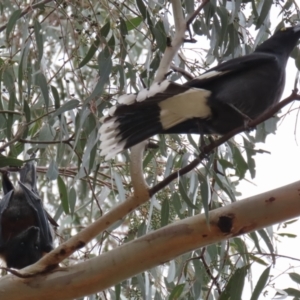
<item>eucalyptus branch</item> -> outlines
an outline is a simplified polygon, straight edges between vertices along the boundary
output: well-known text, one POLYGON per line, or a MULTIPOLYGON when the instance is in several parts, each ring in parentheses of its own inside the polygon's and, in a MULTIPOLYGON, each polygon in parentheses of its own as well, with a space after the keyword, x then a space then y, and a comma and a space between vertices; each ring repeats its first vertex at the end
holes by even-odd
MULTIPOLYGON (((208 217, 204 214, 200 214, 178 221, 154 231, 94 258, 66 268, 60 268, 51 273, 41 275, 33 279, 19 280, 14 276, 8 275, 0 279, 0 300, 28 300, 35 299, 52 300, 54 294, 56 300, 70 300, 114 286, 120 282, 135 275, 171 260, 184 253, 237 236, 299 216, 300 212, 299 199, 299 193, 300 181, 244 200, 235 202, 220 208, 210 211, 208 217), (225 229, 221 223, 226 219, 229 225, 225 229)), ((19 271, 15 271, 15 275, 25 277, 24 271, 29 271, 31 266, 19 271)))
POLYGON ((186 30, 186 23, 184 19, 182 10, 181 1, 176 0, 172 0, 171 2, 172 4, 174 17, 175 29, 175 34, 174 38, 171 43, 171 45, 167 47, 163 56, 160 62, 160 64, 154 81, 157 82, 163 81, 165 77, 170 68, 170 66, 174 56, 176 55, 179 49, 183 43, 186 30))
POLYGON ((203 0, 200 6, 186 19, 186 23, 187 27, 190 25, 197 16, 199 13, 210 0, 203 0))
POLYGON ((142 157, 146 143, 145 141, 132 148, 131 158, 132 164, 131 169, 130 167, 132 181, 134 188, 134 194, 126 199, 126 201, 120 203, 107 213, 101 217, 92 224, 78 233, 78 234, 67 241, 46 255, 36 263, 24 269, 13 274, 22 278, 26 278, 55 269, 62 260, 68 257, 77 250, 83 247, 95 237, 117 221, 121 219, 136 208, 142 204, 149 200, 148 186, 144 180, 142 166, 142 157))
MULTIPOLYGON (((212 285, 211 283, 210 290, 214 284, 215 285, 217 289, 219 295, 220 295, 222 291, 220 286, 217 280, 217 277, 214 276, 211 271, 210 268, 206 262, 204 255, 205 251, 206 251, 206 247, 203 247, 200 257, 199 257, 201 261, 202 262, 204 267, 207 274, 210 278, 212 281, 212 285)), ((211 293, 208 291, 207 295, 209 295, 211 293)))
MULTIPOLYGON (((131 175, 133 180, 134 194, 126 199, 126 201, 120 203, 107 213, 101 217, 92 224, 42 258, 42 259, 33 265, 19 271, 20 276, 29 277, 54 269, 64 259, 68 257, 77 250, 83 247, 94 238, 113 224, 121 219, 142 204, 148 201, 150 197, 159 191, 179 176, 186 174, 194 168, 216 148, 237 134, 246 130, 245 126, 241 126, 207 145, 203 147, 202 151, 199 156, 188 165, 177 172, 175 172, 153 187, 149 190, 147 185, 144 180, 142 169, 142 155, 144 147, 143 143, 133 148, 133 152, 131 158, 132 163, 131 170, 131 175)), ((183 17, 181 3, 179 0, 172 0, 176 31, 176 36, 172 42, 172 46, 167 48, 164 56, 162 60, 155 80, 160 81, 169 69, 173 57, 177 52, 183 41, 184 35, 186 28, 186 23, 183 17)), ((294 100, 299 100, 300 97, 295 90, 290 96, 276 105, 267 112, 253 121, 249 122, 248 127, 253 127, 271 117, 281 108, 294 100)))
POLYGON ((133 188, 134 190, 134 197, 137 198, 137 202, 139 202, 139 199, 149 198, 149 187, 144 178, 143 166, 142 161, 143 163, 143 155, 147 142, 145 141, 138 144, 131 148, 131 153, 130 157, 131 161, 130 166, 130 170, 133 188))
POLYGON ((20 140, 23 135, 24 132, 27 127, 27 124, 25 123, 23 124, 21 123, 15 136, 9 141, 0 147, 0 152, 1 152, 6 148, 16 142, 20 140))
POLYGON ((23 113, 16 111, 4 110, 0 110, 0 114, 14 114, 18 115, 23 116, 23 113))
MULTIPOLYGON (((35 4, 27 6, 25 9, 23 9, 19 17, 20 18, 22 17, 31 11, 38 8, 42 5, 44 5, 50 2, 53 2, 53 0, 45 0, 41 1, 35 4)), ((8 23, 5 24, 0 27, 0 32, 1 32, 6 29, 6 28, 8 24, 8 23)))
MULTIPOLYGON (((202 147, 202 151, 198 157, 194 159, 191 163, 186 166, 178 171, 174 172, 155 186, 150 189, 150 197, 166 186, 175 179, 191 171, 216 148, 224 143, 237 134, 242 132, 246 130, 245 126, 241 126, 237 128, 222 136, 218 139, 213 141, 209 144, 202 147)), ((265 121, 270 118, 286 105, 296 100, 300 100, 300 94, 297 94, 297 90, 294 90, 289 97, 276 104, 257 118, 249 122, 247 125, 248 128, 255 128, 259 124, 265 121)))
POLYGON ((172 41, 170 46, 167 45, 165 52, 161 60, 154 82, 159 82, 163 80, 168 72, 170 68, 172 61, 174 57, 178 52, 181 46, 185 41, 185 33, 191 23, 196 17, 200 11, 210 0, 204 0, 201 5, 197 8, 195 12, 185 20, 183 16, 181 1, 175 0, 171 0, 172 5, 173 9, 175 28, 175 35, 172 41))
MULTIPOLYGON (((224 143, 238 133, 245 131, 245 126, 241 126, 207 145, 203 147, 203 149, 199 156, 188 165, 177 172, 173 173, 149 190, 145 188, 141 190, 141 194, 137 198, 135 194, 126 199, 126 201, 120 203, 107 213, 101 217, 88 227, 84 229, 76 235, 46 255, 36 263, 19 271, 19 277, 31 277, 44 272, 54 269, 64 259, 68 257, 74 252, 83 247, 94 238, 109 227, 142 204, 146 202, 156 193, 166 186, 175 179, 187 173, 193 169, 217 147, 224 143)), ((263 114, 256 119, 249 122, 248 126, 252 128, 271 117, 283 107, 295 100, 300 100, 300 95, 294 90, 291 95, 275 105, 268 111, 263 114)), ((142 178, 142 176, 136 165, 130 172, 137 172, 131 175, 137 180, 135 186, 142 178)), ((142 162, 141 158, 135 157, 134 162, 138 164, 142 162)), ((136 148, 137 154, 135 155, 141 155, 141 148, 136 148)), ((142 143, 136 147, 143 147, 142 143)))
POLYGON ((172 63, 171 68, 172 70, 183 75, 186 79, 190 80, 194 79, 194 76, 190 73, 184 69, 176 66, 173 64, 172 63))
POLYGON ((75 134, 72 134, 68 139, 55 141, 45 141, 33 140, 23 139, 19 139, 19 141, 23 143, 36 144, 59 144, 64 143, 70 145, 72 149, 72 145, 69 143, 74 140, 74 138, 75 134))

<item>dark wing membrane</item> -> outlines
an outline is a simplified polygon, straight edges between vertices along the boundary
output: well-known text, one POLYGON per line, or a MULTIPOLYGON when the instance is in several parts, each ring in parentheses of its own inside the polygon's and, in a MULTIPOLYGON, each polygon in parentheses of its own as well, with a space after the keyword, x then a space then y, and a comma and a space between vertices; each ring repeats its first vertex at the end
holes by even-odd
POLYGON ((245 68, 248 68, 254 65, 255 66, 270 62, 271 62, 277 59, 276 55, 265 53, 261 53, 253 52, 252 54, 236 58, 225 62, 211 69, 211 70, 220 71, 238 71, 245 68))
POLYGON ((2 248, 5 244, 5 241, 3 237, 2 226, 5 226, 5 224, 3 224, 3 219, 2 217, 8 206, 12 197, 14 191, 12 189, 11 191, 5 194, 3 198, 0 202, 0 254, 1 252, 1 246, 2 248))
POLYGON ((48 252, 52 250, 53 248, 53 239, 49 223, 48 224, 48 219, 41 200, 38 195, 34 193, 29 189, 21 182, 19 182, 20 186, 23 190, 26 198, 26 200, 30 206, 34 209, 38 222, 38 226, 40 229, 41 247, 43 251, 48 252))
POLYGON ((8 240, 6 246, 4 255, 6 262, 7 268, 15 268, 20 269, 32 264, 39 260, 43 254, 39 246, 40 242, 40 237, 39 239, 40 232, 39 228, 33 226, 28 228, 12 238, 8 240))
POLYGON ((38 193, 36 185, 36 169, 34 161, 28 161, 21 170, 20 173, 20 181, 24 184, 26 184, 29 189, 33 192, 38 195, 38 193))
POLYGON ((193 87, 199 87, 199 89, 202 85, 208 84, 218 79, 225 77, 230 74, 240 72, 244 70, 247 70, 273 62, 275 62, 277 59, 276 55, 264 53, 258 53, 254 52, 254 53, 227 61, 213 68, 192 80, 184 84, 184 86, 193 87))
POLYGON ((2 173, 2 185, 4 194, 6 194, 12 190, 14 189, 14 187, 8 176, 8 173, 6 172, 4 173, 2 173))
POLYGON ((43 251, 50 252, 53 248, 52 244, 53 242, 53 238, 48 220, 50 216, 43 207, 43 205, 38 193, 36 183, 36 169, 34 161, 30 161, 25 164, 20 173, 20 180, 19 182, 20 186, 24 192, 27 201, 30 206, 35 210, 38 222, 38 226, 40 229, 41 247, 43 251))

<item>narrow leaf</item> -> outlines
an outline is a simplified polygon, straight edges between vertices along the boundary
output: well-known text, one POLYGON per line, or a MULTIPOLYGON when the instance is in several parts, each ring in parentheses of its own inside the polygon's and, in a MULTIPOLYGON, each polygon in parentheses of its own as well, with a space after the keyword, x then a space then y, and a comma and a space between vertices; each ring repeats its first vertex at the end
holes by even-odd
POLYGON ((128 32, 127 28, 126 23, 123 18, 120 18, 120 26, 119 24, 120 31, 123 36, 125 36, 129 33, 128 32))
POLYGON ((55 131, 48 123, 44 124, 39 133, 39 137, 40 141, 50 141, 54 140, 56 132, 55 131))
POLYGON ((250 300, 258 300, 258 299, 262 292, 265 287, 268 280, 271 266, 270 266, 264 270, 261 275, 255 287, 250 300))
POLYGON ((58 176, 57 181, 59 192, 63 209, 66 214, 69 214, 69 207, 68 194, 66 186, 64 182, 60 176, 58 176))
POLYGON ((198 174, 198 178, 200 185, 200 191, 201 195, 202 203, 204 210, 207 222, 209 222, 209 206, 211 199, 211 192, 209 180, 209 176, 204 176, 204 175, 200 173, 198 174))
POLYGON ((36 42, 38 53, 38 62, 40 63, 41 60, 43 55, 43 37, 41 33, 41 27, 40 23, 36 20, 35 19, 34 26, 34 30, 36 42))
POLYGON ((264 2, 260 13, 257 20, 256 25, 256 29, 260 28, 261 26, 264 22, 267 16, 270 11, 271 7, 273 3, 273 1, 271 0, 264 0, 264 2))
POLYGON ((31 120, 31 111, 29 106, 27 100, 24 100, 23 103, 23 110, 25 115, 26 121, 26 122, 30 122, 31 120))
POLYGON ((168 224, 169 220, 169 212, 170 208, 169 205, 169 201, 168 199, 164 199, 163 204, 162 202, 161 217, 161 227, 166 226, 168 224))
POLYGON ((96 39, 91 46, 88 51, 86 55, 83 59, 79 64, 78 68, 81 68, 91 60, 95 53, 99 48, 100 42, 101 42, 100 37, 106 37, 108 34, 110 30, 110 22, 107 22, 100 30, 99 34, 97 35, 96 39))
POLYGON ((17 167, 21 167, 22 166, 24 162, 21 160, 11 157, 7 157, 0 155, 0 166, 1 168, 9 166, 17 167))
POLYGON ((179 299, 183 291, 185 284, 180 284, 176 286, 172 291, 169 297, 169 300, 174 300, 179 299))
POLYGON ((71 214, 72 217, 74 214, 75 208, 77 197, 76 192, 74 188, 75 187, 71 187, 70 191, 69 192, 69 203, 71 214))
POLYGON ((257 249, 259 253, 263 253, 262 252, 260 248, 259 242, 256 232, 251 232, 249 235, 252 239, 254 242, 257 249))
POLYGON ((46 79, 43 73, 37 73, 35 79, 36 77, 36 84, 40 87, 43 97, 45 104, 46 110, 48 110, 49 104, 49 98, 48 87, 46 79))
POLYGON ((236 269, 236 270, 229 280, 224 291, 222 293, 219 299, 220 300, 233 299, 242 299, 242 294, 244 285, 245 277, 247 273, 248 266, 244 266, 244 267, 236 269))
POLYGON ((142 18, 140 17, 137 17, 129 19, 126 21, 126 26, 128 31, 132 30, 139 26, 142 21, 142 18))
POLYGON ((122 298, 120 298, 121 292, 121 287, 120 283, 116 285, 115 288, 115 296, 116 298, 114 299, 119 300, 122 298))
POLYGON ((137 5, 139 10, 142 15, 143 19, 146 20, 147 18, 147 9, 143 1, 144 0, 136 0, 137 5))
POLYGON ((53 115, 53 117, 54 117, 58 116, 67 111, 69 111, 75 108, 79 105, 79 101, 77 100, 71 100, 65 103, 58 109, 57 109, 53 115))
POLYGON ((300 291, 293 288, 288 288, 283 290, 290 296, 298 297, 299 299, 300 295, 300 291))
POLYGON ((55 109, 58 109, 60 107, 60 103, 58 91, 57 91, 56 87, 55 87, 51 85, 51 91, 54 99, 55 105, 55 109))
POLYGON ((183 185, 182 180, 180 180, 179 185, 179 190, 180 194, 185 202, 186 202, 188 206, 194 209, 198 209, 198 207, 192 203, 187 194, 184 186, 183 185))
POLYGON ((297 273, 290 273, 288 274, 292 280, 299 284, 300 284, 300 275, 297 273))
POLYGON ((119 195, 120 201, 122 202, 124 201, 126 197, 125 196, 125 192, 122 181, 121 176, 116 172, 114 172, 114 177, 117 188, 119 195))
POLYGON ((18 71, 18 79, 19 91, 20 103, 22 98, 23 82, 23 77, 24 69, 28 68, 27 67, 27 63, 28 55, 30 48, 31 42, 29 39, 25 44, 25 45, 22 51, 21 58, 18 71))
POLYGON ((83 59, 79 64, 78 67, 79 69, 88 63, 93 57, 95 53, 98 49, 100 42, 100 40, 97 35, 96 39, 90 47, 86 55, 83 59))
POLYGON ((57 178, 59 174, 58 168, 54 160, 51 160, 50 164, 47 171, 46 175, 49 180, 53 180, 57 179, 57 178))
POLYGON ((182 206, 179 195, 175 192, 175 194, 174 192, 171 199, 172 203, 172 204, 177 214, 180 218, 180 219, 184 219, 185 218, 184 214, 180 211, 182 210, 182 206))
POLYGON ((86 103, 87 103, 93 99, 98 97, 102 94, 104 86, 109 80, 110 75, 112 68, 112 60, 111 58, 109 49, 107 47, 99 54, 98 59, 99 68, 100 78, 95 87, 91 95, 86 99, 86 103))
POLYGON ((21 9, 17 9, 19 10, 14 11, 9 19, 8 24, 7 22, 6 33, 6 40, 10 39, 9 38, 9 36, 15 25, 18 19, 20 18, 21 14, 21 9))
POLYGON ((269 237, 264 229, 260 229, 262 230, 258 230, 258 232, 262 238, 265 242, 270 252, 270 253, 274 254, 274 249, 271 241, 269 237))
POLYGON ((240 178, 240 179, 244 178, 245 175, 248 169, 248 165, 242 155, 240 151, 236 146, 231 143, 227 143, 230 145, 233 155, 233 160, 235 165, 237 176, 241 177, 240 178))
POLYGON ((110 30, 110 22, 108 21, 100 30, 100 36, 105 37, 107 36, 110 30))

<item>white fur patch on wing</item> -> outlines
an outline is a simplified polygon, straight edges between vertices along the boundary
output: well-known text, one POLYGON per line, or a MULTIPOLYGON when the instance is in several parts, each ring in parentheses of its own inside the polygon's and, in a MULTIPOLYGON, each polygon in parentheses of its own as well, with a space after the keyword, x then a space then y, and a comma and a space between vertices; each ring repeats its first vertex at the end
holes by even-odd
POLYGON ((105 160, 108 160, 112 158, 123 150, 124 150, 125 142, 124 140, 123 142, 117 143, 109 146, 101 151, 100 154, 101 156, 105 156, 105 160))
POLYGON ((115 117, 110 119, 109 120, 104 122, 102 126, 100 127, 99 132, 101 134, 105 132, 109 132, 115 130, 117 128, 118 124, 119 123, 115 122, 116 118, 115 117))
MULTIPOLYGON (((193 117, 205 118, 209 117, 211 112, 209 107, 207 105, 207 99, 211 93, 205 90, 192 88, 185 92, 174 96, 158 103, 161 110, 160 114, 160 118, 163 128, 166 129, 176 125, 181 122, 193 117)), ((103 123, 99 130, 101 144, 100 145, 101 150, 100 155, 105 157, 106 160, 110 159, 123 150, 127 140, 121 140, 118 117, 114 115, 117 107, 113 106, 108 111, 108 116, 101 118, 103 123)), ((148 89, 143 89, 137 94, 126 94, 119 97, 118 100, 119 104, 124 105, 131 105, 137 102, 145 101, 147 98, 153 97, 157 94, 165 92, 171 83, 170 81, 166 80, 160 83, 155 83, 148 89)))
POLYGON ((158 93, 159 93, 161 85, 162 84, 155 82, 157 83, 152 84, 149 89, 147 95, 149 97, 151 97, 158 93))
POLYGON ((120 96, 117 100, 119 104, 130 105, 134 103, 135 101, 137 102, 141 102, 149 98, 154 96, 159 93, 162 93, 167 89, 171 82, 169 80, 165 80, 160 83, 157 83, 157 82, 152 85, 151 85, 149 89, 143 89, 136 94, 125 94, 120 96))
POLYGON ((109 110, 108 114, 110 115, 108 116, 113 116, 115 112, 116 108, 116 106, 112 106, 109 110))
POLYGON ((212 70, 214 71, 210 71, 199 76, 194 79, 196 79, 201 80, 210 78, 220 76, 225 74, 229 72, 230 71, 216 71, 212 70))
POLYGON ((99 129, 100 137, 101 144, 100 145, 101 152, 100 153, 101 156, 105 156, 105 160, 108 160, 114 157, 115 155, 123 150, 125 145, 125 141, 121 141, 121 137, 117 135, 119 134, 119 132, 118 125, 119 127, 119 123, 116 119, 116 117, 114 117, 105 122, 99 129))
POLYGON ((119 100, 117 100, 119 104, 122 104, 129 105, 134 103, 136 99, 136 94, 123 94, 125 95, 121 95, 118 99, 119 100))
POLYGON ((211 93, 210 91, 205 90, 201 89, 191 88, 185 92, 174 96, 167 99, 163 101, 158 104, 161 109, 160 114, 160 119, 163 129, 168 129, 182 122, 192 118, 209 118, 211 115, 211 109, 207 104, 207 100, 211 93))
MULTIPOLYGON (((101 152, 100 153, 101 156, 105 156, 106 161, 107 160, 113 157, 124 149, 126 141, 121 141, 121 137, 117 135, 119 135, 120 131, 118 128, 120 124, 117 119, 114 115, 117 108, 115 105, 108 110, 108 116, 104 116, 99 120, 103 123, 99 130, 101 144, 100 145, 101 152)), ((154 83, 149 89, 145 89, 141 90, 138 94, 127 94, 121 95, 118 99, 118 103, 122 105, 131 105, 136 102, 140 102, 152 97, 156 94, 164 92, 170 84, 170 81, 166 80, 160 83, 154 83)))
POLYGON ((138 94, 137 93, 136 101, 139 102, 143 101, 148 98, 148 96, 147 98, 148 92, 150 90, 146 89, 141 90, 138 94))

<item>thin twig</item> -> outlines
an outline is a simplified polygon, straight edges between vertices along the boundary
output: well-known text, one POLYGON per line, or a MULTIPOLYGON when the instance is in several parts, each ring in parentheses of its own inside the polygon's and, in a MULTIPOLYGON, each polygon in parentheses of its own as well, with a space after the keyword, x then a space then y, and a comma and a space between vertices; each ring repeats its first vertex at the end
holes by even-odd
POLYGON ((0 110, 0 114, 16 114, 22 116, 23 116, 23 113, 16 111, 4 110, 0 110))
MULTIPOLYGON (((45 0, 40 2, 39 2, 33 5, 30 5, 28 6, 24 9, 22 11, 19 18, 23 17, 25 15, 31 11, 38 8, 42 5, 46 4, 50 2, 53 2, 53 0, 45 0)), ((1 32, 6 29, 6 28, 8 24, 8 21, 7 23, 1 26, 0 28, 0 32, 1 32)))
MULTIPOLYGON (((219 284, 217 280, 217 277, 213 276, 212 272, 211 271, 209 266, 208 266, 204 257, 204 254, 206 250, 206 247, 203 247, 200 257, 199 257, 203 264, 206 272, 211 279, 212 281, 211 287, 209 288, 211 289, 213 285, 215 285, 218 291, 219 295, 220 295, 222 291, 219 284)), ((209 290, 207 294, 208 297, 211 291, 209 290)))
MULTIPOLYGON (((216 148, 224 143, 237 134, 246 130, 245 126, 241 126, 237 128, 224 135, 218 139, 213 141, 209 144, 203 147, 202 151, 198 157, 194 159, 191 163, 178 171, 174 172, 155 186, 149 190, 150 196, 152 196, 166 186, 175 179, 179 176, 181 176, 191 171, 192 170, 216 148)), ((295 89, 290 96, 275 105, 268 110, 257 118, 253 120, 248 123, 248 128, 253 128, 270 118, 285 106, 295 100, 300 100, 300 94, 297 94, 297 92, 295 89)))
MULTIPOLYGON (((170 45, 168 45, 162 58, 154 81, 159 82, 165 79, 165 74, 167 74, 170 68, 172 61, 174 57, 178 52, 181 46, 185 41, 185 33, 188 28, 190 24, 196 17, 200 11, 210 0, 204 0, 201 5, 197 8, 195 12, 185 20, 183 16, 181 2, 176 0, 171 1, 173 7, 173 11, 175 27, 175 35, 170 45)), ((189 40, 192 41, 192 38, 189 40)))
POLYGON ((190 80, 194 79, 194 76, 190 73, 184 69, 176 66, 173 64, 172 63, 171 68, 172 70, 183 75, 187 80, 190 80))
POLYGON ((19 142, 33 144, 60 144, 62 143, 69 144, 69 142, 73 140, 74 136, 74 134, 69 138, 64 140, 52 141, 45 141, 33 140, 23 139, 19 139, 19 142))
POLYGON ((203 1, 199 7, 186 19, 186 23, 187 27, 189 26, 199 13, 203 8, 209 1, 210 0, 203 0, 203 1))
POLYGON ((27 127, 27 124, 20 124, 20 125, 16 134, 12 139, 0 147, 0 152, 1 152, 6 148, 12 144, 20 140, 23 135, 24 132, 27 127))

